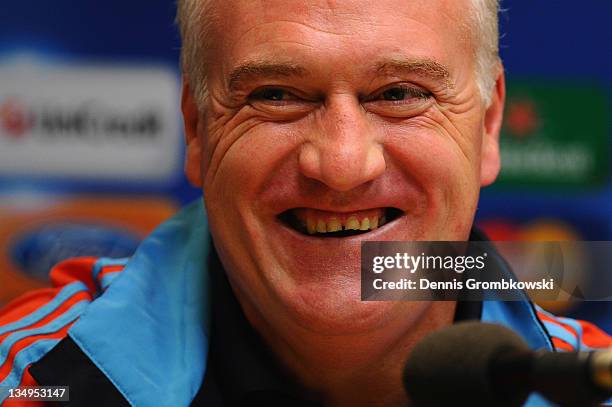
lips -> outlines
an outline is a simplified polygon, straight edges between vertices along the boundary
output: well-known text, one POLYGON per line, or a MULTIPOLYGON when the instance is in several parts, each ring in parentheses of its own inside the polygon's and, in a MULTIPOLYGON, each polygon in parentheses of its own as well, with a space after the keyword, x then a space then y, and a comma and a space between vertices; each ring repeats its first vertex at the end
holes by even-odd
POLYGON ((303 234, 311 236, 324 237, 339 237, 352 236, 367 233, 378 228, 400 216, 403 211, 393 208, 376 208, 347 212, 339 212, 320 210, 312 208, 295 208, 282 213, 279 217, 286 225, 303 234))

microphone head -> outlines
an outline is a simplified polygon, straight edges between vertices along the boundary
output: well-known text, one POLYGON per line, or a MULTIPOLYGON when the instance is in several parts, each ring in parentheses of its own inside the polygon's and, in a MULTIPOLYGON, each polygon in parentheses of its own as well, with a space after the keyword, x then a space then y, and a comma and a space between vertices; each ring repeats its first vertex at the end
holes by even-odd
POLYGON ((515 406, 524 404, 527 394, 517 394, 516 398, 501 397, 493 391, 489 371, 491 361, 502 352, 529 350, 524 340, 513 331, 501 325, 477 322, 461 322, 431 333, 415 346, 406 363, 403 378, 404 385, 409 397, 416 406, 441 406, 445 405, 462 406, 515 406))

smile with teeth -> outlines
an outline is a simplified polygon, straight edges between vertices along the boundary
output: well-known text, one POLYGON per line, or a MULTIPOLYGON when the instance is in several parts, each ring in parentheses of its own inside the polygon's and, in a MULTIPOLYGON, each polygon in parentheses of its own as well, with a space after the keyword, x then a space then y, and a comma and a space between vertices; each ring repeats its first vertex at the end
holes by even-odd
POLYGON ((363 233, 378 228, 386 223, 388 219, 385 208, 378 208, 345 213, 325 211, 308 208, 298 208, 290 211, 294 221, 292 224, 295 228, 310 235, 321 234, 345 235, 337 232, 347 231, 349 235, 363 233))

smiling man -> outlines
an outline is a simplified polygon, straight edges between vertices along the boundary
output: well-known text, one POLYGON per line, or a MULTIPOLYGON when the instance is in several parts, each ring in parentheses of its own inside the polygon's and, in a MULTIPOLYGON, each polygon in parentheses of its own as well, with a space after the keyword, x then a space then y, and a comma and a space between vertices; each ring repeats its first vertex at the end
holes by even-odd
POLYGON ((188 148, 187 175, 193 184, 202 186, 213 239, 235 294, 247 318, 281 362, 305 386, 323 395, 333 405, 398 405, 405 398, 400 381, 402 365, 410 348, 426 333, 453 322, 456 307, 453 302, 360 302, 360 242, 364 240, 465 240, 469 237, 480 187, 492 183, 499 169, 498 138, 503 109, 504 77, 491 38, 483 38, 478 17, 488 12, 487 24, 495 24, 496 12, 494 1, 396 1, 282 2, 186 2, 180 15, 185 41, 184 67, 187 73, 183 95, 188 148), (201 42, 189 36, 191 32, 202 33, 201 42))
POLYGON ((579 349, 585 341, 592 347, 610 344, 609 338, 586 323, 560 321, 535 309, 528 301, 475 303, 360 301, 360 243, 364 241, 465 240, 479 238, 472 226, 480 188, 494 182, 500 167, 498 143, 505 93, 503 69, 497 54, 497 4, 496 0, 347 0, 338 1, 234 0, 180 0, 178 16, 183 42, 184 83, 182 101, 187 145, 186 174, 191 183, 204 189, 204 203, 195 203, 156 230, 130 260, 80 259, 61 264, 51 273, 56 288, 30 295, 10 305, 0 317, 0 385, 70 385, 72 405, 197 406, 268 405, 396 406, 410 403, 401 386, 401 372, 408 353, 425 334, 463 319, 479 319, 506 324, 521 334, 533 348, 579 349))

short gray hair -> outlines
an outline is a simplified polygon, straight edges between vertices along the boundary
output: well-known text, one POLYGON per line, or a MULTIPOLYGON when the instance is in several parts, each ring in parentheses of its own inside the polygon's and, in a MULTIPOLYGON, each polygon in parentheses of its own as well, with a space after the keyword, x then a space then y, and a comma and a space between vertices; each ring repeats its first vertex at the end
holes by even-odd
POLYGON ((489 106, 498 73, 500 59, 499 54, 499 4, 500 0, 472 0, 473 5, 472 20, 472 25, 475 29, 475 39, 476 47, 475 51, 476 71, 476 78, 479 91, 485 105, 489 106))
MULTIPOLYGON (((204 52, 208 46, 208 40, 207 36, 214 19, 214 14, 209 12, 211 0, 177 0, 177 15, 176 20, 179 28, 182 41, 181 56, 181 62, 183 73, 188 79, 191 90, 198 106, 202 107, 208 96, 205 69, 206 56, 204 52)), ((490 105, 491 95, 498 73, 499 51, 499 37, 498 18, 499 0, 471 0, 473 4, 472 17, 473 37, 476 43, 475 52, 477 85, 482 99, 486 106, 490 105)))

